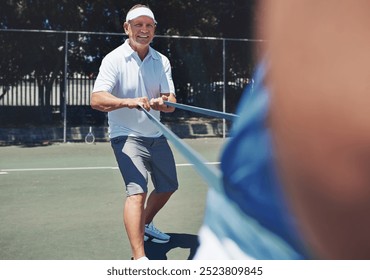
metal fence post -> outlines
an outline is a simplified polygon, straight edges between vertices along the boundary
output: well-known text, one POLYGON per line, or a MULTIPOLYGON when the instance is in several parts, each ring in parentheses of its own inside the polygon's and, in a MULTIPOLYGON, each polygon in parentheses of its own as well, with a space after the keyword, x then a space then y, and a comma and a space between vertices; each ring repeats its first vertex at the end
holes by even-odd
POLYGON ((67 79, 68 71, 68 31, 66 31, 65 36, 65 45, 64 50, 65 48, 64 65, 64 95, 63 114, 63 142, 66 143, 67 141, 67 110, 68 90, 68 83, 67 79))

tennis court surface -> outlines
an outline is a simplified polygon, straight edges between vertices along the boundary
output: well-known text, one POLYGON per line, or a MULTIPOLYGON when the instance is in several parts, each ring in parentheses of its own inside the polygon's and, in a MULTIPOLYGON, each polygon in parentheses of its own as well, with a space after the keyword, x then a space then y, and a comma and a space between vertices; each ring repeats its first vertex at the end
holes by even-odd
MULTIPOLYGON (((131 255, 128 241, 122 221, 123 202, 125 198, 124 186, 109 143, 98 143, 90 145, 83 143, 68 143, 33 147, 11 146, 0 148, 0 259, 5 260, 9 259, 24 260, 38 259, 47 260, 100 260, 129 259, 131 255)), ((206 194, 208 187, 192 165, 173 147, 176 163, 180 187, 165 207, 155 219, 155 225, 163 231, 171 235, 171 242, 166 244, 145 243, 147 254, 150 259, 184 260, 192 258, 198 245, 197 234, 202 222, 206 194)), ((183 139, 210 164, 218 165, 220 153, 226 140, 221 138, 183 139)))

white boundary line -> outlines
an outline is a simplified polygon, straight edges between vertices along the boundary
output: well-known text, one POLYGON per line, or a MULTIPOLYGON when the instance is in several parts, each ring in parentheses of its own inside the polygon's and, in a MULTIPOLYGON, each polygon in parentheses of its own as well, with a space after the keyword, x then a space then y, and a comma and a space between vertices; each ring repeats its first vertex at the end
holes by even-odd
MULTIPOLYGON (((117 167, 101 166, 99 167, 70 167, 62 168, 64 167, 59 168, 55 167, 56 168, 30 168, 10 169, 0 169, 0 175, 4 175, 8 173, 9 172, 24 172, 45 171, 63 171, 84 170, 116 170, 119 168, 117 167)), ((189 163, 184 163, 182 164, 176 164, 177 167, 181 167, 192 166, 194 165, 189 163)), ((217 165, 221 163, 219 162, 208 162, 204 164, 211 165, 217 165)))

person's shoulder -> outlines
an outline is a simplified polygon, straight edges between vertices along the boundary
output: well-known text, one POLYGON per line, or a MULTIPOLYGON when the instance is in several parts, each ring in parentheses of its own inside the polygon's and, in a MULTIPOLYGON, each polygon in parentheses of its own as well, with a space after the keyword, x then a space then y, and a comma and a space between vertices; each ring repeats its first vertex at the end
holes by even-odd
POLYGON ((107 55, 108 56, 113 56, 122 55, 122 54, 124 51, 124 46, 123 44, 110 51, 107 55))
POLYGON ((151 47, 150 48, 151 56, 152 56, 154 60, 156 60, 160 62, 164 65, 170 64, 170 62, 167 56, 158 51, 151 47))
POLYGON ((110 59, 115 60, 116 60, 117 57, 122 57, 124 54, 124 44, 121 44, 121 45, 117 47, 111 51, 107 54, 106 55, 104 58, 105 59, 112 60, 110 59))
POLYGON ((151 47, 150 46, 150 51, 152 56, 154 59, 169 60, 166 55, 163 54, 159 51, 151 47))

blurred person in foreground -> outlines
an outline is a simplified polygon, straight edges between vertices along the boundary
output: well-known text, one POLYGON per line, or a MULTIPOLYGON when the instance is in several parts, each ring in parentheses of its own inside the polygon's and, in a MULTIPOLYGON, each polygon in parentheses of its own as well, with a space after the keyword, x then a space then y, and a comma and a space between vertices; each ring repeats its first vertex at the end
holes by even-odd
POLYGON ((95 109, 108 113, 109 130, 111 142, 119 168, 125 183, 127 196, 124 206, 124 223, 131 247, 133 260, 147 260, 144 248, 144 239, 159 243, 166 243, 170 241, 170 236, 157 229, 153 224, 153 218, 166 203, 178 187, 176 169, 173 155, 165 137, 160 130, 141 110, 148 110, 152 109, 151 114, 160 120, 160 112, 173 112, 175 108, 164 105, 165 100, 176 102, 175 91, 171 73, 171 68, 169 59, 149 46, 153 39, 157 23, 153 13, 146 5, 136 5, 128 11, 123 27, 128 38, 123 44, 108 54, 103 60, 92 92, 91 106, 95 109), (147 200, 148 184, 148 172, 151 176, 154 187, 147 200))
POLYGON ((232 132, 233 137, 226 146, 222 155, 223 193, 211 189, 208 197, 205 221, 200 232, 201 244, 195 259, 243 259, 247 258, 262 259, 370 259, 370 225, 368 216, 370 209, 370 118, 368 106, 370 102, 370 51, 370 30, 370 1, 324 1, 296 0, 278 1, 266 0, 261 3, 259 12, 260 22, 258 33, 266 40, 265 61, 261 63, 256 75, 259 79, 259 87, 252 94, 243 96, 238 111, 241 117, 234 125, 232 132))

